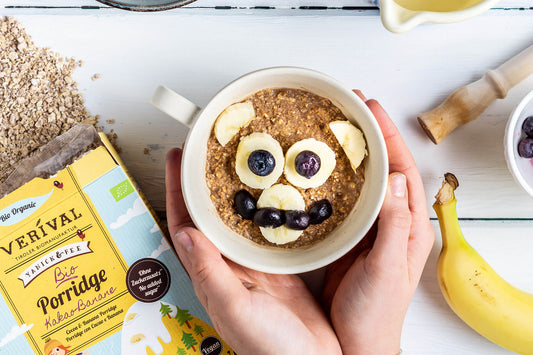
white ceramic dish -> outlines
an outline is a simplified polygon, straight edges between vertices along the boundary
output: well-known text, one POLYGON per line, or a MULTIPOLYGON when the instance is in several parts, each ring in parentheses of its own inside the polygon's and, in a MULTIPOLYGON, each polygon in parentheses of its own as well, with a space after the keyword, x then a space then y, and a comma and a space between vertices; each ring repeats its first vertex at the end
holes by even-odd
POLYGON ((533 159, 528 159, 520 157, 517 149, 520 139, 526 136, 522 132, 522 124, 526 118, 533 115, 533 90, 524 97, 512 113, 506 127, 504 138, 504 148, 507 165, 516 182, 533 198, 533 159))
POLYGON ((379 213, 385 194, 388 177, 388 161, 385 143, 377 122, 364 102, 349 89, 327 75, 312 70, 292 67, 278 67, 256 71, 245 75, 226 86, 211 99, 204 109, 200 110, 191 102, 165 87, 158 87, 152 99, 154 106, 190 127, 184 148, 182 164, 182 188, 186 204, 194 223, 219 249, 223 255, 240 264, 250 268, 269 273, 290 274, 304 272, 320 268, 339 258, 351 249, 364 237, 379 213), (210 199, 210 194, 205 182, 207 141, 216 118, 230 104, 241 101, 250 95, 260 90, 275 87, 297 88, 306 90, 329 99, 342 110, 346 117, 356 122, 365 134, 369 155, 366 160, 365 173, 366 181, 357 204, 345 221, 324 240, 310 247, 291 250, 261 246, 235 233, 221 221, 210 199))
POLYGON ((379 0, 382 23, 389 31, 399 33, 407 31, 420 24, 425 22, 440 23, 449 23, 461 21, 478 15, 496 5, 499 0, 484 0, 474 5, 467 8, 455 11, 438 12, 434 11, 415 11, 407 9, 401 6, 393 0, 379 0))

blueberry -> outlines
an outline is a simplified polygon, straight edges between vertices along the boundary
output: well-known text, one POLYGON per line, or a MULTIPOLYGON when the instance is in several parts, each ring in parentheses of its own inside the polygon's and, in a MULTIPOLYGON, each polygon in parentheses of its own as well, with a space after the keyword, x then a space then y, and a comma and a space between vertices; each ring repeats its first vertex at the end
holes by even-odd
POLYGON ((333 211, 332 207, 330 203, 327 199, 323 199, 314 203, 310 208, 309 211, 310 220, 310 224, 319 224, 330 217, 332 215, 333 211))
POLYGON ((274 158, 272 154, 265 150, 256 150, 251 153, 248 158, 248 166, 251 172, 259 176, 266 176, 270 174, 274 170, 276 163, 274 158))
POLYGON ((237 213, 243 218, 247 220, 253 220, 254 215, 257 210, 255 198, 246 190, 240 190, 235 194, 234 199, 234 207, 237 213))
POLYGON ((529 137, 533 138, 533 116, 528 116, 524 121, 522 125, 522 131, 529 137))
POLYGON ((319 170, 321 165, 321 161, 319 156, 315 153, 308 150, 306 150, 301 152, 296 156, 295 161, 295 168, 298 174, 308 179, 316 175, 319 170))
POLYGON ((295 230, 303 230, 307 228, 309 224, 310 218, 308 214, 304 211, 296 210, 292 210, 290 211, 286 211, 285 214, 286 220, 285 224, 287 228, 295 230))
POLYGON ((526 137, 521 140, 518 145, 518 152, 521 157, 526 158, 533 158, 533 138, 526 137))
POLYGON ((284 212, 278 209, 274 208, 266 207, 268 208, 262 208, 258 209, 253 218, 255 224, 261 227, 269 227, 276 228, 283 225, 285 222, 285 216, 284 212))

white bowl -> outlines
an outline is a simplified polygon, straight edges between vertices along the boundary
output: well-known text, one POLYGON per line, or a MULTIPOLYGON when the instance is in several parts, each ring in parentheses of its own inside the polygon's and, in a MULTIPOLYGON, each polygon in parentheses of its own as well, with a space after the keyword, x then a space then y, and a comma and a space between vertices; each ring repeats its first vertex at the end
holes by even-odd
POLYGON ((520 157, 518 153, 518 143, 525 135, 522 131, 522 124, 526 118, 533 115, 533 90, 524 97, 512 113, 506 127, 504 138, 504 148, 507 165, 516 182, 533 198, 533 159, 528 159, 520 157))
POLYGON ((243 76, 226 86, 211 99, 204 109, 198 112, 195 106, 182 97, 166 88, 159 87, 151 101, 156 107, 189 126, 190 130, 185 143, 182 164, 182 189, 187 207, 195 224, 216 246, 226 257, 240 264, 253 269, 269 273, 288 274, 300 273, 320 268, 336 260, 348 252, 363 238, 374 222, 381 208, 385 194, 388 178, 388 161, 385 142, 378 124, 368 107, 355 93, 327 75, 308 69, 292 67, 279 67, 255 71, 243 76), (323 240, 307 248, 289 249, 261 246, 237 234, 221 221, 210 198, 210 192, 205 182, 207 142, 214 123, 219 114, 228 106, 260 90, 273 87, 303 89, 329 99, 340 109, 348 119, 356 123, 364 133, 369 154, 365 161, 365 182, 358 201, 343 223, 332 232, 323 240))

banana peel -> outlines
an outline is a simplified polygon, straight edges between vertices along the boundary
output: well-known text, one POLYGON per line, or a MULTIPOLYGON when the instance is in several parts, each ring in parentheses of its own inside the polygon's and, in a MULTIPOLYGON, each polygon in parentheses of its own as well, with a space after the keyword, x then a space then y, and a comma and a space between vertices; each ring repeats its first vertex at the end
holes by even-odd
POLYGON ((463 235, 457 217, 455 191, 459 184, 455 176, 448 173, 436 197, 436 201, 433 206, 438 218, 442 237, 442 249, 438 260, 437 271, 438 281, 443 295, 451 309, 466 323, 480 334, 496 344, 515 352, 526 355, 533 355, 533 295, 525 292, 511 285, 495 272, 491 266, 468 244, 463 235))

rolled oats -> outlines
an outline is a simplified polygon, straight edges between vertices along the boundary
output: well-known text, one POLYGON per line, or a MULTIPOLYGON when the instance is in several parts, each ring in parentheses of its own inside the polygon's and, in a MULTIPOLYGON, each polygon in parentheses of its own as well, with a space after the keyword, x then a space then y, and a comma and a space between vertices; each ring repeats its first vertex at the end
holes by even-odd
POLYGON ((36 47, 30 37, 19 22, 12 18, 0 18, 0 183, 4 181, 20 161, 36 152, 42 146, 80 122, 96 125, 96 119, 89 114, 84 106, 83 97, 78 91, 76 82, 71 78, 74 69, 82 64, 71 58, 64 58, 47 48, 36 47))

